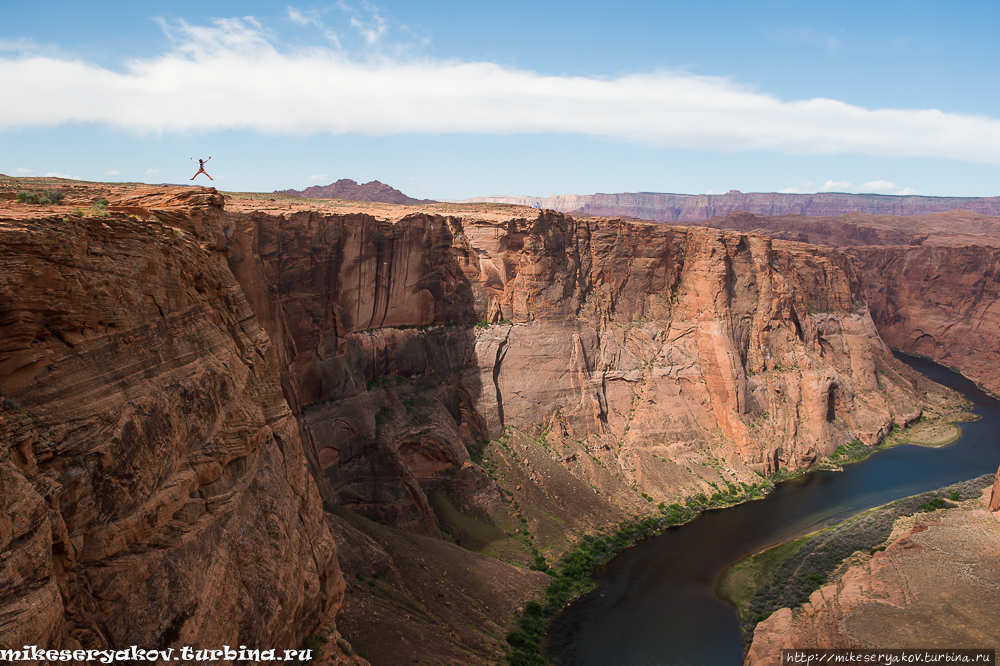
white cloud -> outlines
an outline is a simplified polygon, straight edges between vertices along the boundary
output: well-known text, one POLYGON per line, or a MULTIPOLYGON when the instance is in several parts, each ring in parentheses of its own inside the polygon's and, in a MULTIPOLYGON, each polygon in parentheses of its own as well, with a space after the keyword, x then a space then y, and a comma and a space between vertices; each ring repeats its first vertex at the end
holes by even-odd
POLYGON ((105 175, 112 176, 121 174, 120 173, 120 171, 116 170, 110 170, 106 172, 105 171, 105 175))
POLYGON ((151 168, 146 170, 146 175, 152 175, 159 174, 159 171, 151 168))
POLYGON ((851 190, 852 184, 846 181, 838 181, 828 180, 821 186, 820 191, 829 192, 847 192, 851 190))
MULTIPOLYGON (((307 136, 321 133, 378 136, 405 134, 479 134, 558 133, 618 138, 647 144, 721 151, 773 151, 796 155, 850 153, 897 157, 918 156, 1000 164, 1000 119, 958 114, 935 109, 868 109, 832 99, 782 100, 723 78, 664 71, 610 78, 546 75, 487 62, 379 57, 361 63, 331 47, 281 51, 261 26, 253 19, 224 19, 207 26, 163 26, 174 41, 169 51, 159 56, 129 60, 120 73, 80 59, 26 53, 0 58, 0 81, 19 91, 17 104, 0 105, 0 130, 72 123, 102 123, 138 133, 161 133, 247 129, 272 134, 307 136)), ((373 39, 379 39, 380 23, 366 16, 358 29, 373 31, 373 39)))
POLYGON ((78 179, 74 176, 67 175, 57 172, 47 172, 43 177, 50 178, 57 178, 74 180, 78 179))
POLYGON ((33 169, 24 168, 20 167, 15 169, 15 175, 26 175, 34 173, 33 169))
POLYGON ((330 179, 328 174, 320 174, 322 175, 312 174, 307 180, 311 182, 320 182, 320 181, 324 182, 330 179))

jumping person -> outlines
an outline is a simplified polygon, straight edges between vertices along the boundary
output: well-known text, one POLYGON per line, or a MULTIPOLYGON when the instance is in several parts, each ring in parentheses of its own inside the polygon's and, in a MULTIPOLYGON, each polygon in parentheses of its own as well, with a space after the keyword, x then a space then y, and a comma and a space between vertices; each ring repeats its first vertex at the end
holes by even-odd
MULTIPOLYGON (((214 179, 205 171, 204 166, 211 158, 210 156, 209 158, 205 160, 199 159, 197 160, 199 164, 199 168, 195 175, 190 179, 193 180, 200 174, 205 174, 209 179, 214 181, 214 179)), ((194 162, 194 157, 190 159, 194 162)))

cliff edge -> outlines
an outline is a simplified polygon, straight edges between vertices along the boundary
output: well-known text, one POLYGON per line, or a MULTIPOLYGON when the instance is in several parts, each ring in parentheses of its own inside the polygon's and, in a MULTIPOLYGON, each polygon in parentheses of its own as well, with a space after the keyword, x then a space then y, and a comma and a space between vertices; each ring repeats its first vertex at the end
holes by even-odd
POLYGON ((137 190, 113 212, 93 215, 67 214, 74 205, 91 207, 88 193, 71 191, 67 206, 9 206, 0 213, 0 379, 4 407, 0 421, 0 644, 99 649, 135 645, 148 648, 236 646, 295 648, 340 606, 344 588, 331 532, 324 518, 319 494, 308 471, 295 420, 282 396, 274 348, 258 323, 225 261, 222 197, 211 188, 137 190))

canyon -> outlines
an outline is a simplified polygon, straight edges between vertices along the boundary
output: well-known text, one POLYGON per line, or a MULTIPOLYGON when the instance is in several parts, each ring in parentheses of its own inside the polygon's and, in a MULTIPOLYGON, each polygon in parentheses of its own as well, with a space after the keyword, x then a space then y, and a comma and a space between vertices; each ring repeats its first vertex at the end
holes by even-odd
MULTIPOLYGON (((503 635, 549 578, 527 568, 539 556, 554 563, 584 535, 610 529, 627 518, 660 515, 658 506, 769 485, 765 476, 806 469, 854 439, 872 445, 920 417, 929 388, 893 356, 886 343, 963 366, 988 388, 1000 384, 984 362, 979 376, 968 350, 996 349, 996 255, 989 247, 915 243, 904 225, 828 222, 830 230, 852 223, 898 245, 833 248, 798 242, 808 224, 763 235, 768 221, 735 213, 729 229, 672 226, 489 203, 407 205, 312 201, 184 188, 66 184, 66 206, 26 206, 5 195, 0 212, 0 386, 0 475, 6 520, 0 533, 0 643, 75 647, 256 644, 294 648, 323 633, 326 657, 385 664, 408 663, 418 653, 429 663, 477 663, 503 657, 503 635), (90 206, 102 195, 111 203, 104 212, 90 206)), ((970 235, 996 223, 970 215, 970 235)))
POLYGON ((694 195, 645 192, 583 195, 555 195, 547 197, 525 196, 497 196, 469 198, 466 202, 490 202, 535 207, 585 215, 633 218, 663 222, 702 221, 740 211, 769 216, 801 215, 811 217, 831 216, 835 217, 855 213, 870 215, 907 216, 961 210, 992 216, 1000 216, 1000 197, 933 197, 910 195, 857 194, 830 192, 810 194, 774 193, 745 193, 732 190, 725 194, 706 194, 694 195))

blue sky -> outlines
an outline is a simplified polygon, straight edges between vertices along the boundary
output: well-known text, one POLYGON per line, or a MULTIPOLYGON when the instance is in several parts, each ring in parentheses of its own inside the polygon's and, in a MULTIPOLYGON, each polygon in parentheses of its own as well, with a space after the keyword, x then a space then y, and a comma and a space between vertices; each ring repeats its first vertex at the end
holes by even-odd
POLYGON ((997 85, 999 2, 761 3, 619 2, 371 2, 341 0, 326 4, 254 2, 36 2, 6 6, 0 32, 0 76, 6 99, 0 106, 0 174, 186 183, 196 169, 189 157, 213 157, 207 168, 220 189, 262 191, 326 184, 340 178, 378 179, 417 197, 451 199, 496 194, 587 194, 596 192, 855 191, 966 196, 1000 195, 1000 89, 997 85))

